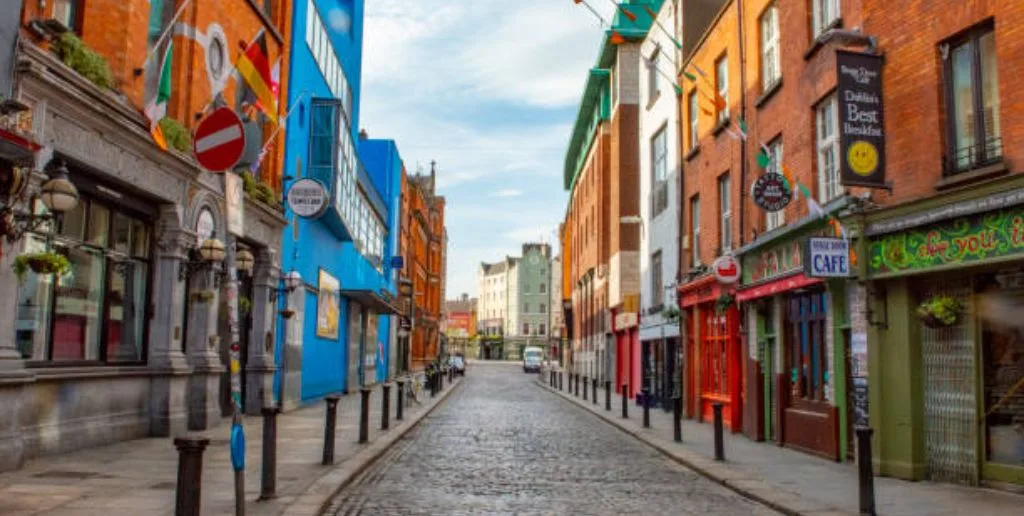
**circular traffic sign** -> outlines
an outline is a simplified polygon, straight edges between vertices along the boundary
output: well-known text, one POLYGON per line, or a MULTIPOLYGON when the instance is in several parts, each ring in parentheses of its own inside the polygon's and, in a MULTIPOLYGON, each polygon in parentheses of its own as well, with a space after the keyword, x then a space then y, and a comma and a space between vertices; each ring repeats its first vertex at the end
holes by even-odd
POLYGON ((739 280, 740 276, 740 264, 732 255, 722 255, 713 262, 712 267, 714 273, 719 282, 726 284, 732 284, 739 280))
POLYGON ((245 148, 245 133, 241 119, 234 111, 227 107, 223 107, 215 110, 198 123, 193 140, 193 149, 197 162, 206 169, 212 172, 223 172, 235 166, 241 158, 245 148))
POLYGON ((289 189, 287 195, 287 201, 290 208, 297 216, 305 218, 316 218, 323 214, 328 206, 327 192, 323 185, 317 180, 308 178, 304 178, 296 181, 289 189))

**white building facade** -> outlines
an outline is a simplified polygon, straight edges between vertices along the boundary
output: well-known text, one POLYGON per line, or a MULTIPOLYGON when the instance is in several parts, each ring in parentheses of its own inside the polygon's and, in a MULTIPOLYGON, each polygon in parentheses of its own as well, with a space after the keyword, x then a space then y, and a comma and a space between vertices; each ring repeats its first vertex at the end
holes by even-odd
POLYGON ((505 324, 509 311, 508 294, 509 282, 508 278, 509 260, 504 260, 493 264, 482 263, 478 270, 477 289, 479 297, 477 318, 478 324, 478 333, 484 336, 496 336, 503 335, 506 328, 505 324))

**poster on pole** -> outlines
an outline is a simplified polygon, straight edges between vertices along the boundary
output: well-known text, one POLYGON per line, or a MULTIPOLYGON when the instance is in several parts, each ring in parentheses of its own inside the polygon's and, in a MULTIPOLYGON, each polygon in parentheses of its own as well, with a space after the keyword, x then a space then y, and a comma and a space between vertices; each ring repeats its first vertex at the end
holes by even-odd
POLYGON ((244 236, 244 200, 243 185, 241 177, 237 174, 231 172, 224 174, 225 180, 225 190, 226 208, 228 223, 228 231, 232 234, 239 237, 244 236))

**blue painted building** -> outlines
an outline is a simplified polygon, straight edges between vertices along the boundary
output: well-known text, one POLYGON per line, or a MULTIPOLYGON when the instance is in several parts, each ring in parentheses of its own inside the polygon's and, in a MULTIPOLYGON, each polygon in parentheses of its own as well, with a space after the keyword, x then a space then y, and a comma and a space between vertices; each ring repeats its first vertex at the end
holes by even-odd
POLYGON ((392 183, 378 180, 365 169, 359 154, 358 128, 363 38, 364 0, 297 0, 294 11, 288 91, 290 114, 286 120, 285 188, 300 178, 317 179, 328 192, 328 208, 318 219, 296 217, 289 209, 287 216, 293 223, 282 242, 281 270, 286 274, 300 274, 303 287, 282 293, 277 301, 283 314, 279 319, 277 355, 281 368, 275 378, 275 394, 284 393, 285 408, 315 401, 330 393, 354 392, 360 385, 371 384, 386 378, 391 336, 390 314, 394 311, 390 261, 392 183))

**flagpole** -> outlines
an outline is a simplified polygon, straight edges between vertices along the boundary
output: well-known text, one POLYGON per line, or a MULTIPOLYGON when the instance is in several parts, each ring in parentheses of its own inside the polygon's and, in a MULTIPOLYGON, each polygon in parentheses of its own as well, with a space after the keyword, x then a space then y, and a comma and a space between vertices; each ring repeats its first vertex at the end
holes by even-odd
POLYGON ((192 0, 184 0, 166 27, 152 47, 147 53, 146 61, 154 54, 156 49, 160 47, 164 40, 170 33, 178 19, 183 13, 186 6, 190 4, 192 0))
POLYGON ((601 23, 602 27, 610 24, 606 21, 595 8, 591 6, 587 0, 582 0, 577 3, 581 3, 592 13, 598 18, 601 23))
POLYGON ((297 102, 310 93, 308 90, 304 90, 296 99, 296 101, 283 116, 279 120, 274 130, 268 138, 267 142, 262 146, 258 155, 257 168, 262 161, 261 157, 273 142, 288 118, 292 114, 294 110, 301 102, 297 102))
MULTIPOLYGON (((222 92, 218 92, 211 97, 211 98, 204 106, 200 115, 200 117, 205 116, 208 112, 211 105, 213 105, 217 97, 222 92)), ((265 31, 262 27, 258 32, 246 45, 246 49, 254 43, 265 31)), ((236 58, 232 63, 232 68, 225 77, 233 75, 237 70, 237 65, 238 59, 236 58)))

